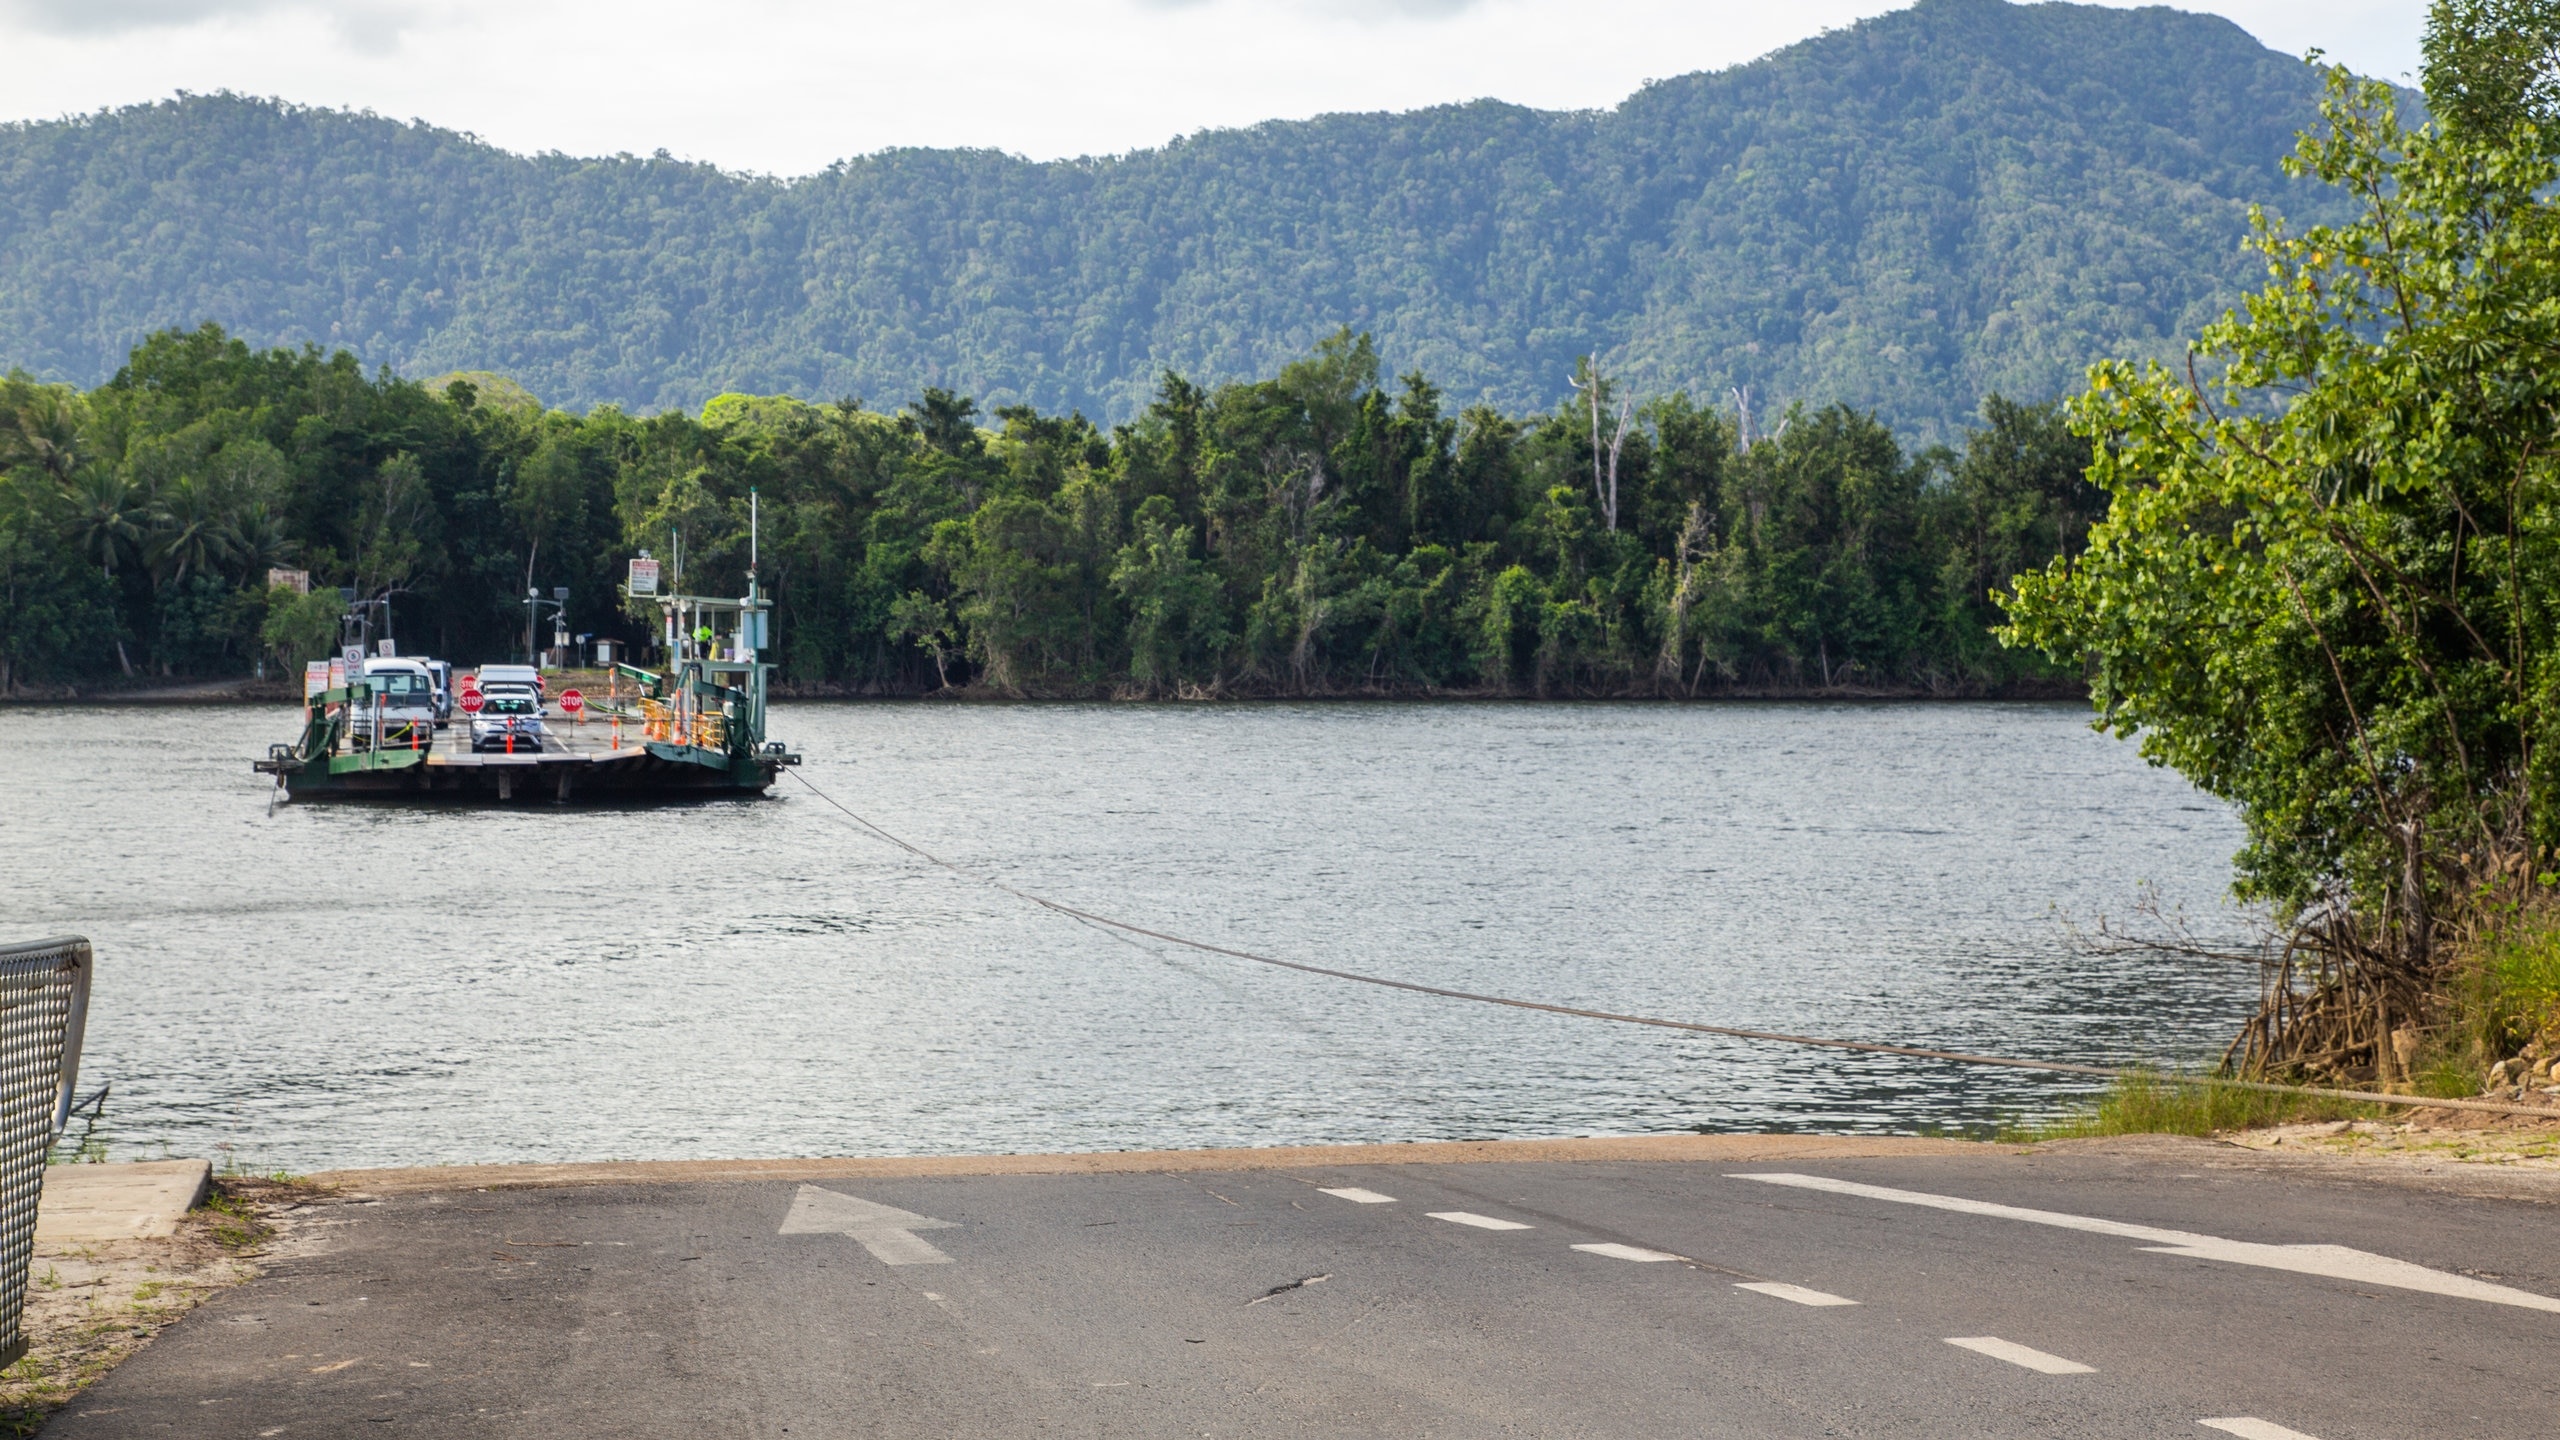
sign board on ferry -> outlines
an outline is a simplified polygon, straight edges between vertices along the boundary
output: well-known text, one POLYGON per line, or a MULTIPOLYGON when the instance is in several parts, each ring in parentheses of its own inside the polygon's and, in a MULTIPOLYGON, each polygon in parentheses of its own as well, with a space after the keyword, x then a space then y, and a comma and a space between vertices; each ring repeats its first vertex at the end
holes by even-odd
POLYGON ((632 596, 658 594, 660 574, 660 561, 643 556, 629 561, 627 589, 632 596))

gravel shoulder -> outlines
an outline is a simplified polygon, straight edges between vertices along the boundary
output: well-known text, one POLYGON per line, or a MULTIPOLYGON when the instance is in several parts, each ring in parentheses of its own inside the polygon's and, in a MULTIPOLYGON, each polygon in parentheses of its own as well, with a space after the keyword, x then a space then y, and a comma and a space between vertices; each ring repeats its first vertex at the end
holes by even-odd
POLYGON ((2364 1120, 2280 1126, 2236 1133, 2226 1138, 2234 1145, 2265 1152, 2328 1157, 2379 1164, 2407 1166, 2458 1165, 2547 1172, 2560 1177, 2560 1123, 2468 1123, 2481 1118, 2446 1114, 2443 1119, 2420 1111, 2416 1118, 2396 1123, 2364 1120))
POLYGON ((192 1310, 221 1292, 257 1277, 272 1258, 290 1252, 299 1238, 296 1228, 326 1193, 313 1186, 247 1177, 228 1177, 165 1238, 37 1242, 21 1326, 29 1347, 26 1356, 0 1372, 0 1436, 34 1436, 49 1416, 192 1310))

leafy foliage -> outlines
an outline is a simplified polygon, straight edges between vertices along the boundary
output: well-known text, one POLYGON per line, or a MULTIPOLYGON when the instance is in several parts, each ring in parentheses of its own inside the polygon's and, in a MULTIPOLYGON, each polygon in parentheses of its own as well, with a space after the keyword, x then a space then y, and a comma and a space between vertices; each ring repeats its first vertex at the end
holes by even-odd
POLYGON ((2211 390, 2166 367, 2102 363, 2072 410, 2081 433, 2102 441, 2092 476, 2114 500, 2083 557, 2020 579, 2014 638, 2093 659, 2105 718, 2209 790, 2239 802, 2252 830, 2242 866, 2246 890, 2300 908, 2338 885, 2377 912, 2395 895, 2423 909, 2430 867, 2499 848, 2511 828, 2539 854, 2560 838, 2549 730, 2558 714, 2560 510, 2560 394, 2547 361, 2560 334, 2560 260, 2546 188, 2560 176, 2560 156, 2532 125, 2484 135, 2465 128, 2402 130, 2387 91, 2333 75, 2330 131, 2306 139, 2300 164, 2365 199, 2367 213, 2346 225, 2261 233, 2271 282, 2244 310, 2205 330, 2197 352, 2221 371, 2211 390))
POLYGON ((2240 246, 2251 201, 2328 219, 2324 194, 2278 172, 2292 134, 2314 117, 2318 77, 2222 20, 2168 10, 1927 0, 1727 71, 1656 81, 1608 112, 1551 113, 1489 102, 1206 132, 1129 156, 1038 164, 988 152, 889 150, 786 183, 658 157, 516 156, 428 126, 216 94, 0 130, 0 363, 83 386, 103 380, 147 332, 214 321, 259 345, 343 347, 409 374, 498 372, 569 408, 690 409, 726 392, 904 397, 942 386, 985 403, 1136 420, 1165 370, 1215 379, 1273 375, 1343 323, 1372 334, 1389 370, 1429 372, 1457 407, 1539 410, 1563 400, 1578 357, 1597 349, 1646 390, 1847 404, 1923 441, 1958 435, 1982 393, 2055 396, 2098 354, 2168 357, 2249 280, 2240 246))
POLYGON ((2057 407, 1987 402, 1984 428, 1959 450, 1905 451, 1878 418, 1842 407, 1797 411, 1757 444, 1685 394, 1645 397, 1588 365, 1590 392, 1541 415, 1449 408, 1420 373, 1383 385, 1373 339, 1342 330, 1265 380, 1204 387, 1168 373, 1138 418, 1111 430, 1018 405, 981 417, 973 400, 933 387, 897 414, 770 396, 717 396, 699 415, 549 412, 517 402, 488 376, 417 384, 312 349, 260 351, 207 326, 150 336, 109 383, 86 393, 12 377, 0 386, 0 634, 19 679, 53 682, 118 668, 206 674, 308 659, 333 643, 338 586, 385 598, 404 646, 470 660, 522 654, 525 590, 568 586, 570 629, 645 643, 652 626, 615 595, 624 559, 654 549, 695 593, 739 593, 754 539, 786 681, 896 693, 963 685, 1012 694, 1433 692, 1670 693, 1847 686, 1956 692, 2068 683, 2068 674, 1988 643, 1989 589, 2009 567, 2079 544, 2095 497, 2057 407), (274 565, 306 568, 321 589, 267 588, 274 565))
POLYGON ((2304 136, 2294 167, 2355 197, 2360 213, 2338 225, 2258 226, 2269 282, 2239 311, 2204 329, 2189 368, 2104 362, 2071 407, 2074 429, 2099 447, 2091 476, 2112 498, 2084 553, 2018 580, 2008 638, 2091 664, 2101 720, 2241 810, 2249 828, 2239 887, 2303 921, 2302 943, 2322 967, 2307 1007, 2279 985, 2250 1052, 2325 1066, 2368 1055, 2378 1078, 2393 1078, 2390 1032, 2439 1004, 2447 969, 2438 949, 2551 886, 2560 815, 2560 375, 2551 364, 2560 336, 2560 127, 2546 124, 2551 79, 2560 66, 2560 5, 2548 0, 2443 0, 2431 18, 2426 86, 2439 121, 2404 128, 2392 91, 2330 71, 2324 130, 2304 136))

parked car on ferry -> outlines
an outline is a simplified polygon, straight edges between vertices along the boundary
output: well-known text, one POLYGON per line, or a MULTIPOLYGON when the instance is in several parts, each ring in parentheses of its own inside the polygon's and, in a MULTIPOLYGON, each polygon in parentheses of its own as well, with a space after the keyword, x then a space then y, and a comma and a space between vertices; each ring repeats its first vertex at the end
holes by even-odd
POLYGON ((415 659, 383 657, 364 661, 364 677, 374 685, 379 695, 375 704, 355 708, 350 718, 352 737, 359 746, 373 746, 377 716, 381 725, 380 748, 425 748, 431 744, 435 720, 434 678, 424 662, 415 659))
POLYGON ((497 683, 485 686, 480 692, 485 701, 503 697, 516 697, 532 701, 535 715, 548 715, 541 693, 531 686, 512 683, 497 683))
POLYGON ((535 666, 510 664, 485 664, 477 668, 477 678, 484 693, 493 686, 520 685, 531 688, 536 694, 543 694, 547 687, 539 670, 535 666))
POLYGON ((539 699, 515 686, 494 692, 484 687, 482 709, 471 717, 471 739, 474 752, 511 751, 518 753, 539 753, 545 746, 546 730, 539 699))
POLYGON ((434 684, 434 727, 440 730, 448 727, 455 708, 451 664, 447 661, 428 658, 423 660, 429 671, 434 684))

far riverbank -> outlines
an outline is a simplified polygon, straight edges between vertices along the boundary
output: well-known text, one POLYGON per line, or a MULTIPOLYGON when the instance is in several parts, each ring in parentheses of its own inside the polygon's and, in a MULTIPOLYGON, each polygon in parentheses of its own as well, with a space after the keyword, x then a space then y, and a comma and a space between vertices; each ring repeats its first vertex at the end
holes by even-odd
MULTIPOLYGON (((1737 686, 1686 692, 1675 689, 1588 690, 1567 688, 1370 686, 1290 690, 1264 685, 1211 686, 1152 692, 1099 686, 1084 690, 1014 690, 979 684, 937 688, 776 682, 772 692, 775 699, 803 701, 926 701, 949 704, 1031 704, 1359 701, 1414 702, 1574 701, 1777 702, 2084 701, 2087 686, 2076 682, 2029 681, 2002 685, 1894 686, 1851 685, 1737 686)), ((20 686, 0 697, 0 706, 95 705, 182 706, 298 701, 299 683, 291 678, 250 676, 185 678, 135 676, 47 686, 20 686)), ((554 689, 573 688, 605 694, 609 677, 601 670, 554 671, 554 689)))

